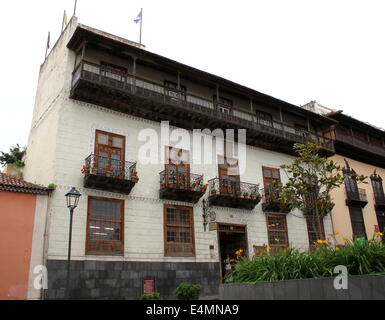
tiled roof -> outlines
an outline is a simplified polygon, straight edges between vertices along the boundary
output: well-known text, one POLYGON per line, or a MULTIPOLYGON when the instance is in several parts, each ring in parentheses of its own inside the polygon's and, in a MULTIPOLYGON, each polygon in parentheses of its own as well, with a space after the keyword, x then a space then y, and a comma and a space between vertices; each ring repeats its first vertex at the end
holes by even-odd
POLYGON ((6 191, 19 192, 25 193, 44 194, 48 194, 49 190, 48 188, 27 182, 23 180, 11 177, 6 174, 2 173, 0 173, 0 190, 6 191))

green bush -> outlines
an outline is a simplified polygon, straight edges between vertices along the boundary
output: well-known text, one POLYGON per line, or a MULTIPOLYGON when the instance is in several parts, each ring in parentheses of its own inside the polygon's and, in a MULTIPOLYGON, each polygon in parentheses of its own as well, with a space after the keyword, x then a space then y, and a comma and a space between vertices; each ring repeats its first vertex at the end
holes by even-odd
POLYGON ((140 300, 160 300, 161 298, 160 293, 156 292, 151 293, 143 294, 140 298, 140 300))
POLYGON ((385 247, 378 239, 365 242, 356 239, 354 242, 348 241, 345 245, 334 248, 330 246, 318 246, 317 251, 303 252, 293 249, 289 249, 273 255, 266 253, 261 256, 255 257, 251 260, 245 259, 241 260, 236 266, 234 270, 227 275, 228 282, 237 283, 254 283, 262 281, 275 281, 295 279, 317 278, 330 277, 334 276, 333 271, 337 265, 343 265, 347 267, 349 275, 380 274, 385 273, 385 247))
POLYGON ((202 287, 202 285, 198 284, 187 284, 183 283, 179 285, 175 291, 175 294, 179 300, 198 300, 202 287))

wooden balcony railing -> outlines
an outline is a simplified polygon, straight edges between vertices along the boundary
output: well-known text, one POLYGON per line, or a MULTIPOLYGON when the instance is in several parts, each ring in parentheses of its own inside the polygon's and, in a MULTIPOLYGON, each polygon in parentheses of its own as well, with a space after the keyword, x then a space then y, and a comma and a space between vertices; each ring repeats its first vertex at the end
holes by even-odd
POLYGON ((131 190, 138 181, 136 170, 136 163, 108 158, 92 154, 85 159, 85 164, 82 170, 84 177, 84 187, 126 194, 130 194, 131 190))
POLYGON ((338 130, 335 130, 335 139, 342 142, 359 148, 365 150, 365 152, 369 152, 380 155, 380 156, 385 157, 385 147, 378 146, 370 143, 369 141, 365 142, 351 135, 344 132, 344 131, 340 130, 336 129, 338 130))
POLYGON ((225 179, 214 178, 209 181, 209 200, 211 205, 217 206, 237 208, 251 210, 260 202, 261 198, 259 191, 259 185, 243 182, 236 182, 225 179))
POLYGON ((362 189, 358 188, 357 191, 352 191, 345 189, 346 195, 346 204, 349 206, 354 206, 362 208, 365 207, 368 202, 366 193, 365 189, 362 189))
POLYGON ((205 194, 207 187, 203 182, 203 175, 199 175, 186 172, 178 172, 174 170, 169 169, 160 173, 160 199, 165 199, 195 203, 205 194))
POLYGON ((174 105, 188 112, 193 111, 215 119, 224 123, 232 123, 237 127, 255 130, 260 133, 294 142, 316 142, 324 149, 334 153, 334 145, 332 140, 307 131, 300 131, 296 128, 286 123, 275 121, 267 121, 259 118, 254 114, 238 108, 234 106, 228 111, 221 111, 219 105, 208 99, 189 93, 170 88, 140 77, 134 76, 128 73, 117 71, 111 68, 86 61, 81 61, 73 72, 72 87, 74 89, 79 80, 82 80, 114 89, 139 97, 149 99, 156 102, 170 105, 174 105))

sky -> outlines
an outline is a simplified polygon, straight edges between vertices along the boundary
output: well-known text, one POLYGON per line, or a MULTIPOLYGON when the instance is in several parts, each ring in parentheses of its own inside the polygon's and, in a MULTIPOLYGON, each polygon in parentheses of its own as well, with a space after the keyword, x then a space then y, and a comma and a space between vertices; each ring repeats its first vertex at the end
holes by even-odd
MULTIPOLYGON (((139 26, 133 21, 143 7, 143 42, 148 50, 191 66, 217 75, 296 105, 302 105, 313 100, 327 107, 344 111, 354 117, 380 127, 385 127, 385 102, 383 98, 385 77, 385 21, 384 16, 385 2, 381 0, 254 0, 250 1, 204 0, 184 1, 160 0, 78 0, 77 15, 80 23, 135 41, 139 41, 139 26)), ((51 49, 60 34, 64 9, 70 18, 73 14, 74 0, 13 0, 1 2, 0 37, 1 41, 0 62, 2 76, 0 80, 0 151, 8 151, 10 147, 18 143, 22 146, 27 146, 40 65, 44 59, 48 32, 51 31, 51 49)))

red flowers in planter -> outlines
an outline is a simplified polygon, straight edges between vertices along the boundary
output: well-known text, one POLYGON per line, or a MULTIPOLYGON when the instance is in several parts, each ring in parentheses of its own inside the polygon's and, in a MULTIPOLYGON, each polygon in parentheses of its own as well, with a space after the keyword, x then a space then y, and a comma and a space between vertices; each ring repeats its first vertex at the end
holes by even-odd
POLYGON ((137 183, 139 180, 138 176, 138 172, 134 171, 136 172, 133 172, 131 176, 131 180, 133 183, 137 183))
POLYGON ((84 174, 95 174, 97 172, 97 168, 95 167, 90 166, 86 166, 84 165, 81 170, 81 173, 84 174))

